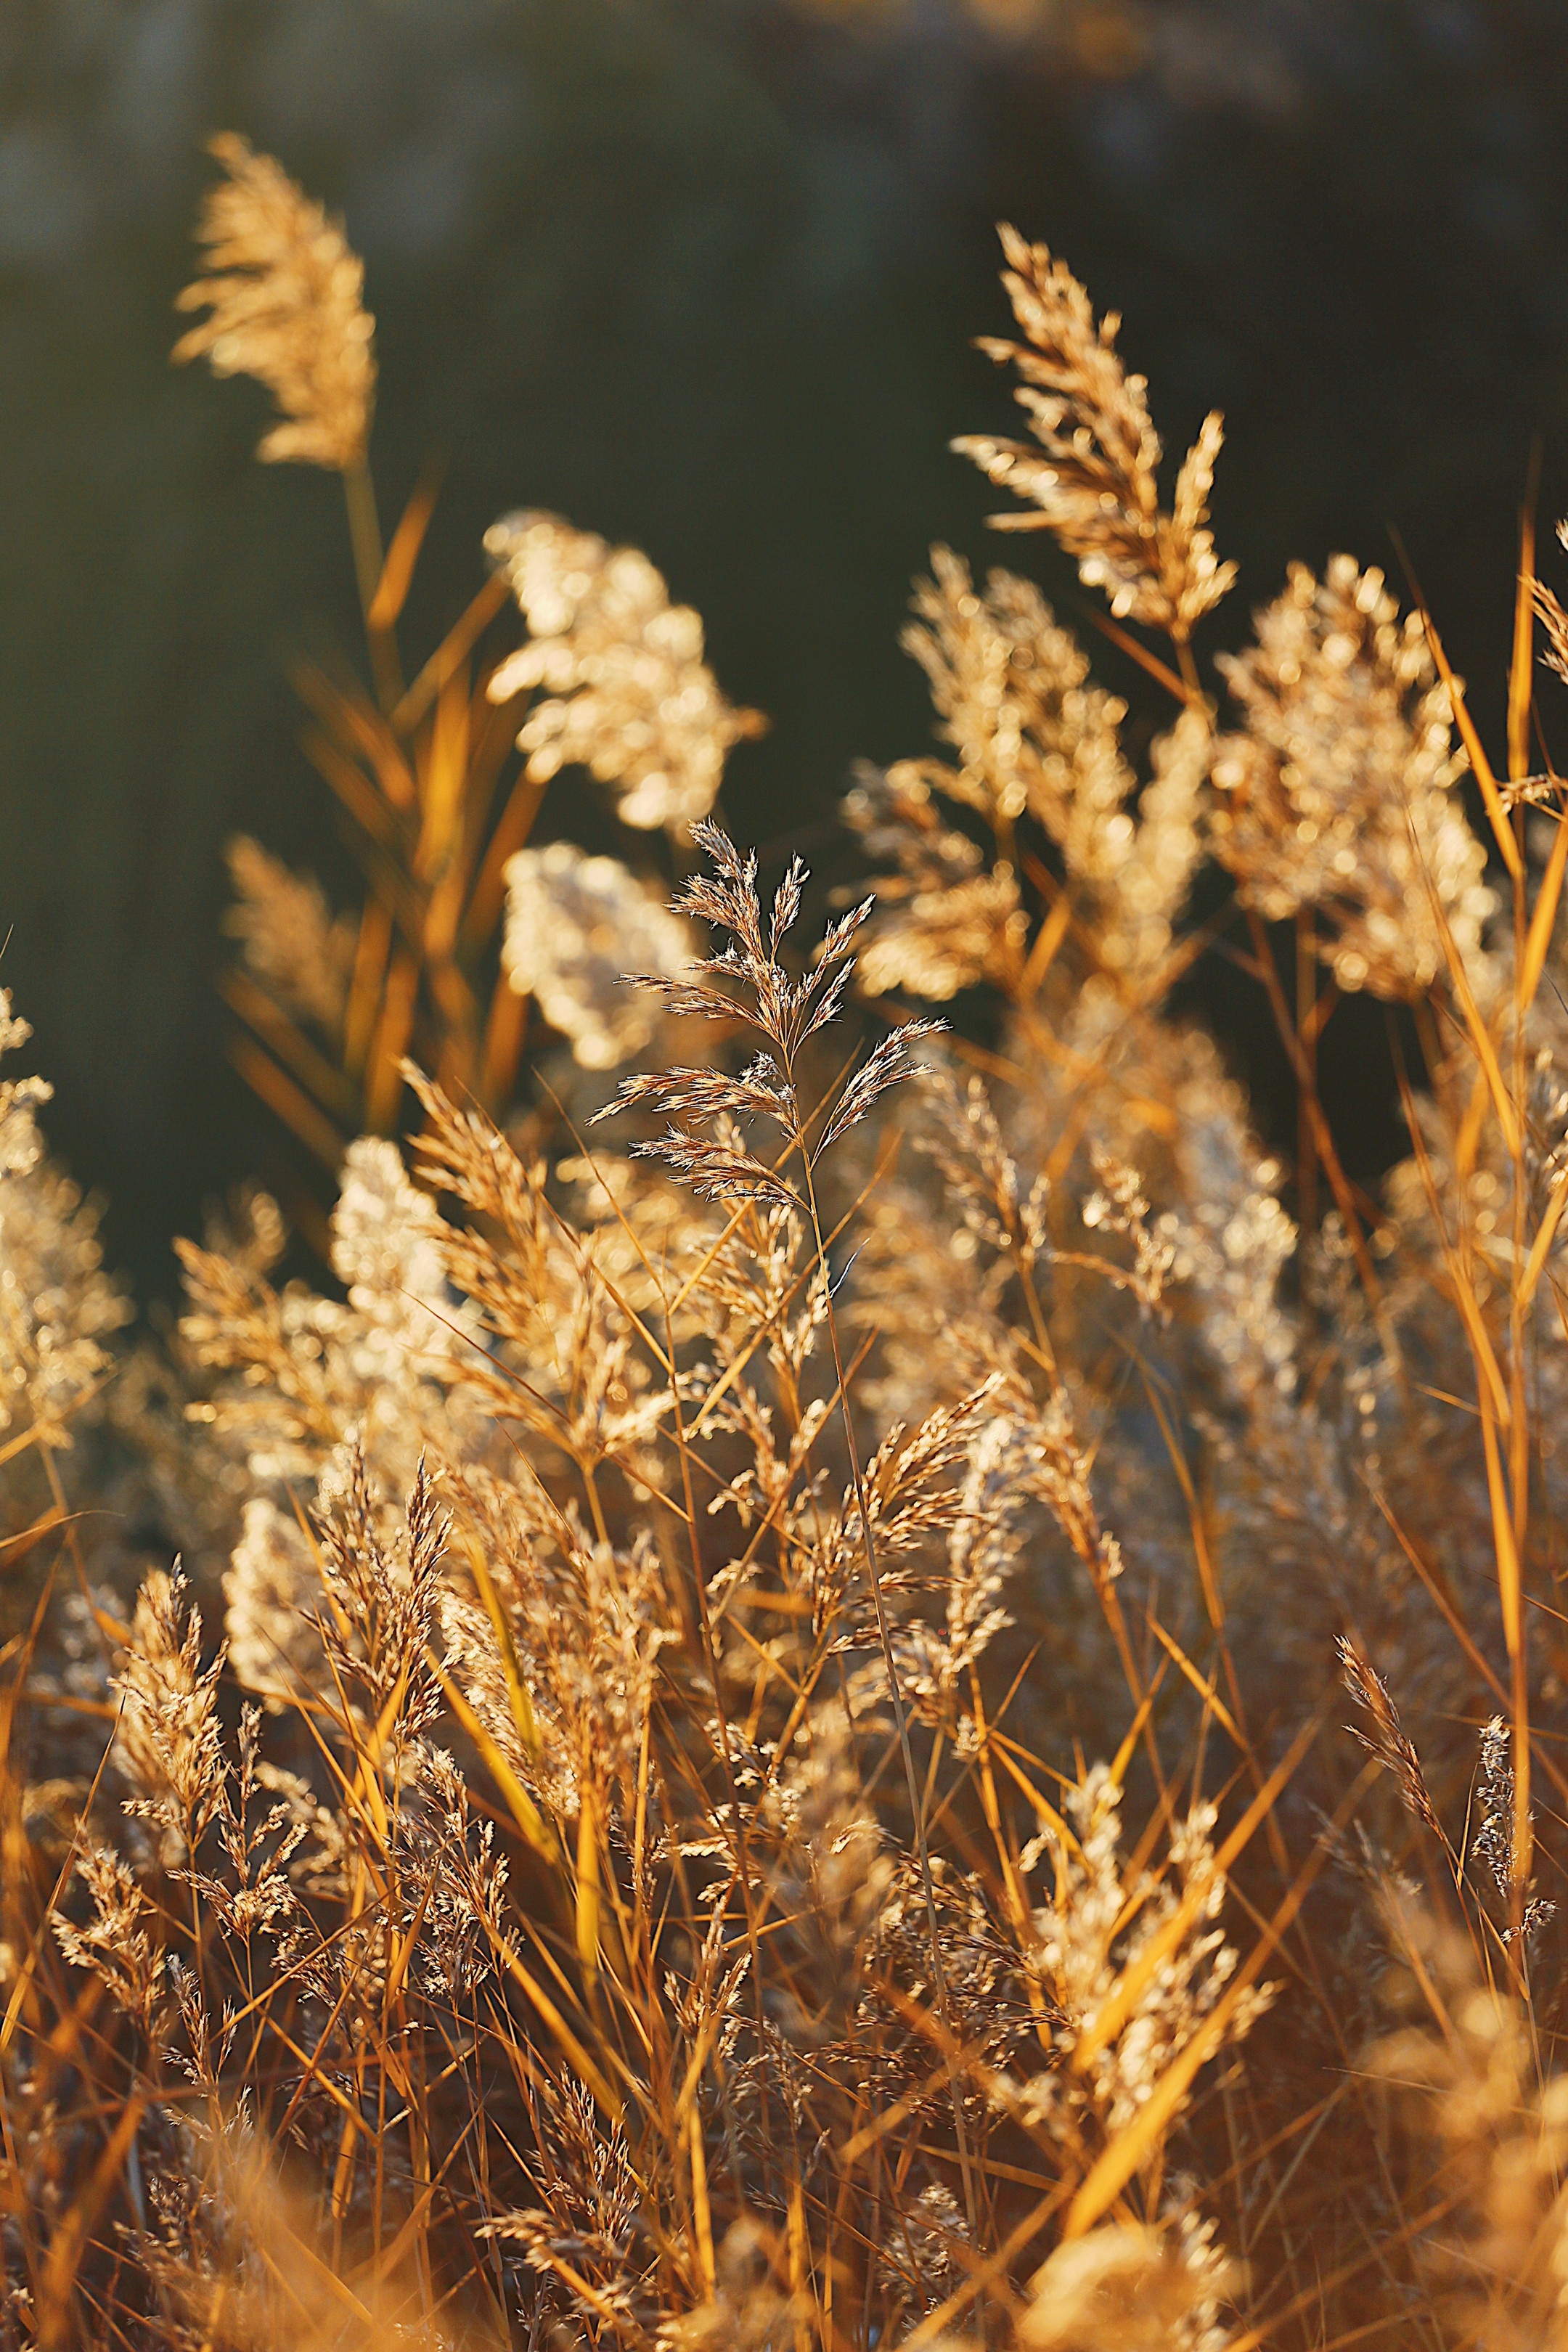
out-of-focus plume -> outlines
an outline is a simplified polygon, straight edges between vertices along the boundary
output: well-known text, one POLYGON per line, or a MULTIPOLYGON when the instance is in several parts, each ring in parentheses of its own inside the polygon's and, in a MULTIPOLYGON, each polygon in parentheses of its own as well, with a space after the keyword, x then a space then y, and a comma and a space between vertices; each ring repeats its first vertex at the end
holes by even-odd
POLYGON ((249 374, 270 389, 285 419, 262 438, 257 455, 269 462, 298 461, 346 471, 364 457, 374 395, 374 320, 363 306, 363 267, 335 222, 300 190, 273 158, 255 152, 244 138, 226 132, 212 140, 211 150, 227 174, 205 196, 198 233, 211 272, 183 289, 176 307, 210 313, 174 345, 176 362, 205 357, 217 375, 249 374))

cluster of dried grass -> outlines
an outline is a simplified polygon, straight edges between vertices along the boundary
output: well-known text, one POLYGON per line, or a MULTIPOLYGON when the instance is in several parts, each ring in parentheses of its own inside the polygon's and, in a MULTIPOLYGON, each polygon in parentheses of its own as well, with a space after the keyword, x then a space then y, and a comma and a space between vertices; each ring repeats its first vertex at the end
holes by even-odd
MULTIPOLYGON (((850 2352, 1016 2343, 1026 2352, 1568 2345, 1568 2070, 1562 2065, 1563 1557, 1568 1352, 1568 1033, 1558 915, 1568 840, 1556 779, 1528 774, 1537 583, 1525 539, 1506 781, 1494 775, 1431 629, 1348 560, 1291 580, 1228 672, 1230 720, 1201 681, 1191 630, 1230 585, 1205 513, 1220 426, 1206 425, 1164 509, 1145 391, 1061 263, 1008 236, 1023 397, 1038 445, 971 444, 1128 619, 1170 638, 1174 667, 1120 629, 1175 706, 1141 774, 1080 649, 1028 583, 937 551, 908 642, 930 677, 944 752, 862 775, 847 806, 877 885, 800 951, 808 877, 796 861, 771 890, 710 817, 737 714, 647 560, 535 515, 497 526, 497 581, 406 689, 395 630, 428 501, 377 551, 366 475, 355 493, 375 695, 314 679, 319 760, 366 840, 366 908, 350 921, 251 844, 235 855, 246 1065, 339 1171, 327 1294, 276 1276, 286 1229, 261 1193, 184 1254, 189 1302, 175 1349, 125 1349, 89 1211, 41 1157, 33 1079, 0 1087, 0 1461, 8 1602, 0 1793, 0 2344, 57 2347, 575 2346, 850 2352), (1296 1221, 1210 1040, 1170 1013, 1172 985, 1209 942, 1184 913, 1205 857, 1230 870, 1251 950, 1223 941, 1275 1007, 1303 1106, 1296 1221), (1373 1201, 1342 1169, 1314 1083, 1322 1030, 1350 989, 1410 1007, 1409 1154, 1373 1201), (552 774, 584 765, 688 866, 673 912, 619 861, 525 841, 552 774), (566 1108, 508 1104, 531 1003, 582 1082, 566 1108), (499 671, 468 665, 509 587, 531 634, 499 671), (525 757, 498 816, 495 712, 525 757), (321 1133, 323 1101, 408 1135, 321 1133), (919 1009, 976 991, 950 1033, 919 1009)), ((202 350, 272 384, 292 423, 268 453, 362 470, 372 366, 353 256, 277 170, 229 142, 202 350)))

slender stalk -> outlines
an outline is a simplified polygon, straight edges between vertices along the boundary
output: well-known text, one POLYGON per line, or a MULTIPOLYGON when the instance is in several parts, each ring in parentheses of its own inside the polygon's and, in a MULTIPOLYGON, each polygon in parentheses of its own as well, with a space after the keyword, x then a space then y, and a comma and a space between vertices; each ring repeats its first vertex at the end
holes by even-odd
POLYGON ((384 552, 373 482, 366 459, 362 456, 343 470, 342 477, 352 546, 361 606, 367 628, 382 572, 384 552))
POLYGON ((1310 906, 1300 910, 1296 918, 1296 1013, 1300 1061, 1306 1071, 1306 1084, 1298 1086, 1298 1223, 1303 1234, 1313 1235, 1317 1226, 1317 1165, 1316 1137, 1308 1097, 1318 1095, 1316 1001, 1317 956, 1314 911, 1310 906))
POLYGON ((1286 1000, 1268 934, 1260 918, 1249 908, 1247 918, 1258 971, 1267 990, 1279 1034, 1296 1076, 1300 1103, 1306 1110, 1321 1165, 1344 1223, 1364 1294, 1389 1362, 1397 1368, 1403 1355, 1367 1246, 1363 1223, 1317 1091, 1311 1067, 1286 1000))
POLYGON ((389 633, 375 625, 372 617, 383 571, 384 551, 372 476, 363 454, 342 471, 359 597, 366 632, 367 646, 378 701, 385 714, 396 709, 402 691, 396 652, 389 633))
POLYGON ((681 1408, 676 1352, 676 1331, 666 1298, 666 1331, 670 1391, 694 1584, 705 1655, 712 1693, 724 1779, 728 1791, 734 1835, 733 1875, 742 1897, 751 1964, 750 1974, 760 2047, 763 2040, 764 2020, 762 1991, 762 1971, 747 1842, 747 1829, 734 1769, 730 1723, 725 1705, 707 1584, 707 1577, 697 1533, 697 1511, 690 1473, 690 1455, 681 1408))
POLYGON ((1189 706, 1194 709, 1201 709, 1204 699, 1201 681, 1190 642, 1185 636, 1173 637, 1173 644, 1189 706))
MULTIPOLYGON (((978 2207, 957 2066, 958 2040, 953 2029, 946 1974, 942 1955, 934 1887, 922 1804, 893 1646, 834 1307, 810 1152, 803 1134, 797 1136, 805 1174, 806 1200, 817 1259, 826 1293, 826 1321, 854 1494, 859 1514, 868 1576, 903 1767, 928 1921, 934 1988, 947 2049, 952 2106, 971 2239, 977 2242, 978 2207)), ((786 1074, 793 1092, 793 1071, 786 1074)))
MULTIPOLYGON (((1519 868, 1512 877, 1515 990, 1511 1072, 1517 1135, 1512 1187, 1513 1269, 1509 1302, 1510 1405, 1510 1481, 1515 1550, 1521 1584, 1526 1574, 1530 1502, 1530 1423, 1525 1388, 1525 1361, 1529 1328, 1517 1271, 1526 1261, 1526 1216, 1529 1182, 1525 1156, 1529 1103, 1525 1032, 1526 1009, 1521 992, 1529 922, 1522 837, 1522 811, 1514 811, 1514 827, 1520 849, 1519 868)), ((1510 1659, 1514 1797, 1510 1876, 1510 1927, 1521 1979, 1527 1958, 1523 1926, 1533 1861, 1533 1820, 1531 1803, 1531 1759, 1528 1648, 1529 1610, 1521 1605, 1510 1659)), ((1522 739, 1510 746, 1510 771, 1522 772, 1527 764, 1523 738, 1529 710, 1515 714, 1510 697, 1510 733, 1522 739)), ((1530 568, 1528 535, 1523 569, 1530 568)), ((1526 636, 1525 652, 1528 677, 1529 643, 1526 636)))

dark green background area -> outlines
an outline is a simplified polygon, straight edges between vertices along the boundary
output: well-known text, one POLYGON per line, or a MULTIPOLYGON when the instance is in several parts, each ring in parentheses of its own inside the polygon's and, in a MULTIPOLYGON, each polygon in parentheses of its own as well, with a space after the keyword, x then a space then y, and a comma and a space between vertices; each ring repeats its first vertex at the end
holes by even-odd
MULTIPOLYGON (((762 0, 11 0, 0 15, 0 929, 10 933, 1 966, 58 1090, 49 1132, 79 1175, 110 1197, 110 1250, 150 1288, 167 1284, 167 1236, 268 1156, 267 1122, 226 1069, 216 996, 224 839, 240 826, 347 888, 324 793, 299 751, 288 660, 305 643, 350 636, 355 609, 336 482, 252 462, 265 397, 166 362, 210 131, 240 128, 348 216, 378 320, 383 388, 373 453, 384 509, 395 511, 433 450, 447 458, 446 488, 409 623, 416 647, 456 615, 479 577, 479 534, 499 511, 528 503, 642 546, 707 620, 713 665, 731 697, 770 712, 773 733, 735 755, 726 811, 748 836, 825 855, 849 762, 922 750, 930 722, 921 678, 896 646, 910 581, 933 538, 1031 571, 1072 615, 1077 583, 1043 540, 987 541, 985 486, 945 448, 953 432, 1004 426, 1007 391, 968 339, 1005 326, 992 224, 1003 215, 1059 248, 1123 328, 1173 451, 1213 404, 1227 412, 1215 535, 1244 572, 1214 642, 1237 643, 1289 560, 1343 547, 1395 569, 1388 526, 1400 530, 1485 719, 1500 710, 1519 494, 1539 435, 1548 519, 1568 505, 1568 20, 1562 0, 1151 0, 1111 40, 1077 8, 1010 42, 933 0, 851 27, 762 0)), ((1371 1166, 1392 1147, 1369 1067, 1381 1016, 1331 1031, 1329 1064, 1353 1157, 1371 1166)), ((1257 1052, 1252 1013, 1220 971, 1207 1001, 1245 1060, 1257 1052)), ((579 829, 571 777, 552 788, 549 829, 579 829)))

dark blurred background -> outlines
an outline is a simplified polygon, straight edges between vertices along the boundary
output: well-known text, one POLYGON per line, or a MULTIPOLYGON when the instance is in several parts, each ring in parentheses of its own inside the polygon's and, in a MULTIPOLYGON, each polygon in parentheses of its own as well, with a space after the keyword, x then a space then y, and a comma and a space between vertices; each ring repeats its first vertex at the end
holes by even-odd
MULTIPOLYGON (((47 1127, 78 1175, 110 1196, 110 1250, 147 1290, 168 1286, 168 1236, 268 1156, 268 1118, 227 1069, 217 996, 224 840, 238 827, 344 884, 324 790, 300 751, 289 659, 312 635, 353 643, 355 608, 337 482, 253 461, 266 396, 167 362, 210 132, 238 128, 337 208, 366 260, 383 371, 373 462, 389 517, 434 451, 448 468, 409 625, 423 647, 478 584, 481 530, 502 509, 534 503, 645 549, 708 623, 711 661, 730 697, 772 714, 772 735, 734 755, 726 811, 752 838, 824 851, 850 761, 924 750, 930 721, 921 679, 896 646, 910 579, 933 538, 1033 572, 1074 618, 1077 582, 1043 539, 987 541, 985 486, 945 447, 953 432, 1005 426, 1008 390, 969 338, 1005 327, 992 224, 1002 215, 1060 250, 1122 330, 1173 452, 1212 404, 1227 414, 1215 537, 1243 570, 1214 642, 1237 643, 1293 555, 1315 564, 1342 546, 1395 572, 1394 525, 1494 733, 1506 660, 1519 500, 1539 437, 1544 520, 1568 508, 1568 17, 1560 0, 1022 0, 999 17, 949 0, 814 9, 773 0, 8 0, 0 16, 0 965, 58 1089, 47 1127)), ((1360 1165, 1393 1150, 1364 1025, 1335 1024, 1330 1075, 1360 1165)), ((1222 968, 1209 1008, 1245 1066, 1257 1037, 1222 968)), ((550 830, 573 830, 572 779, 552 787, 550 830)))

